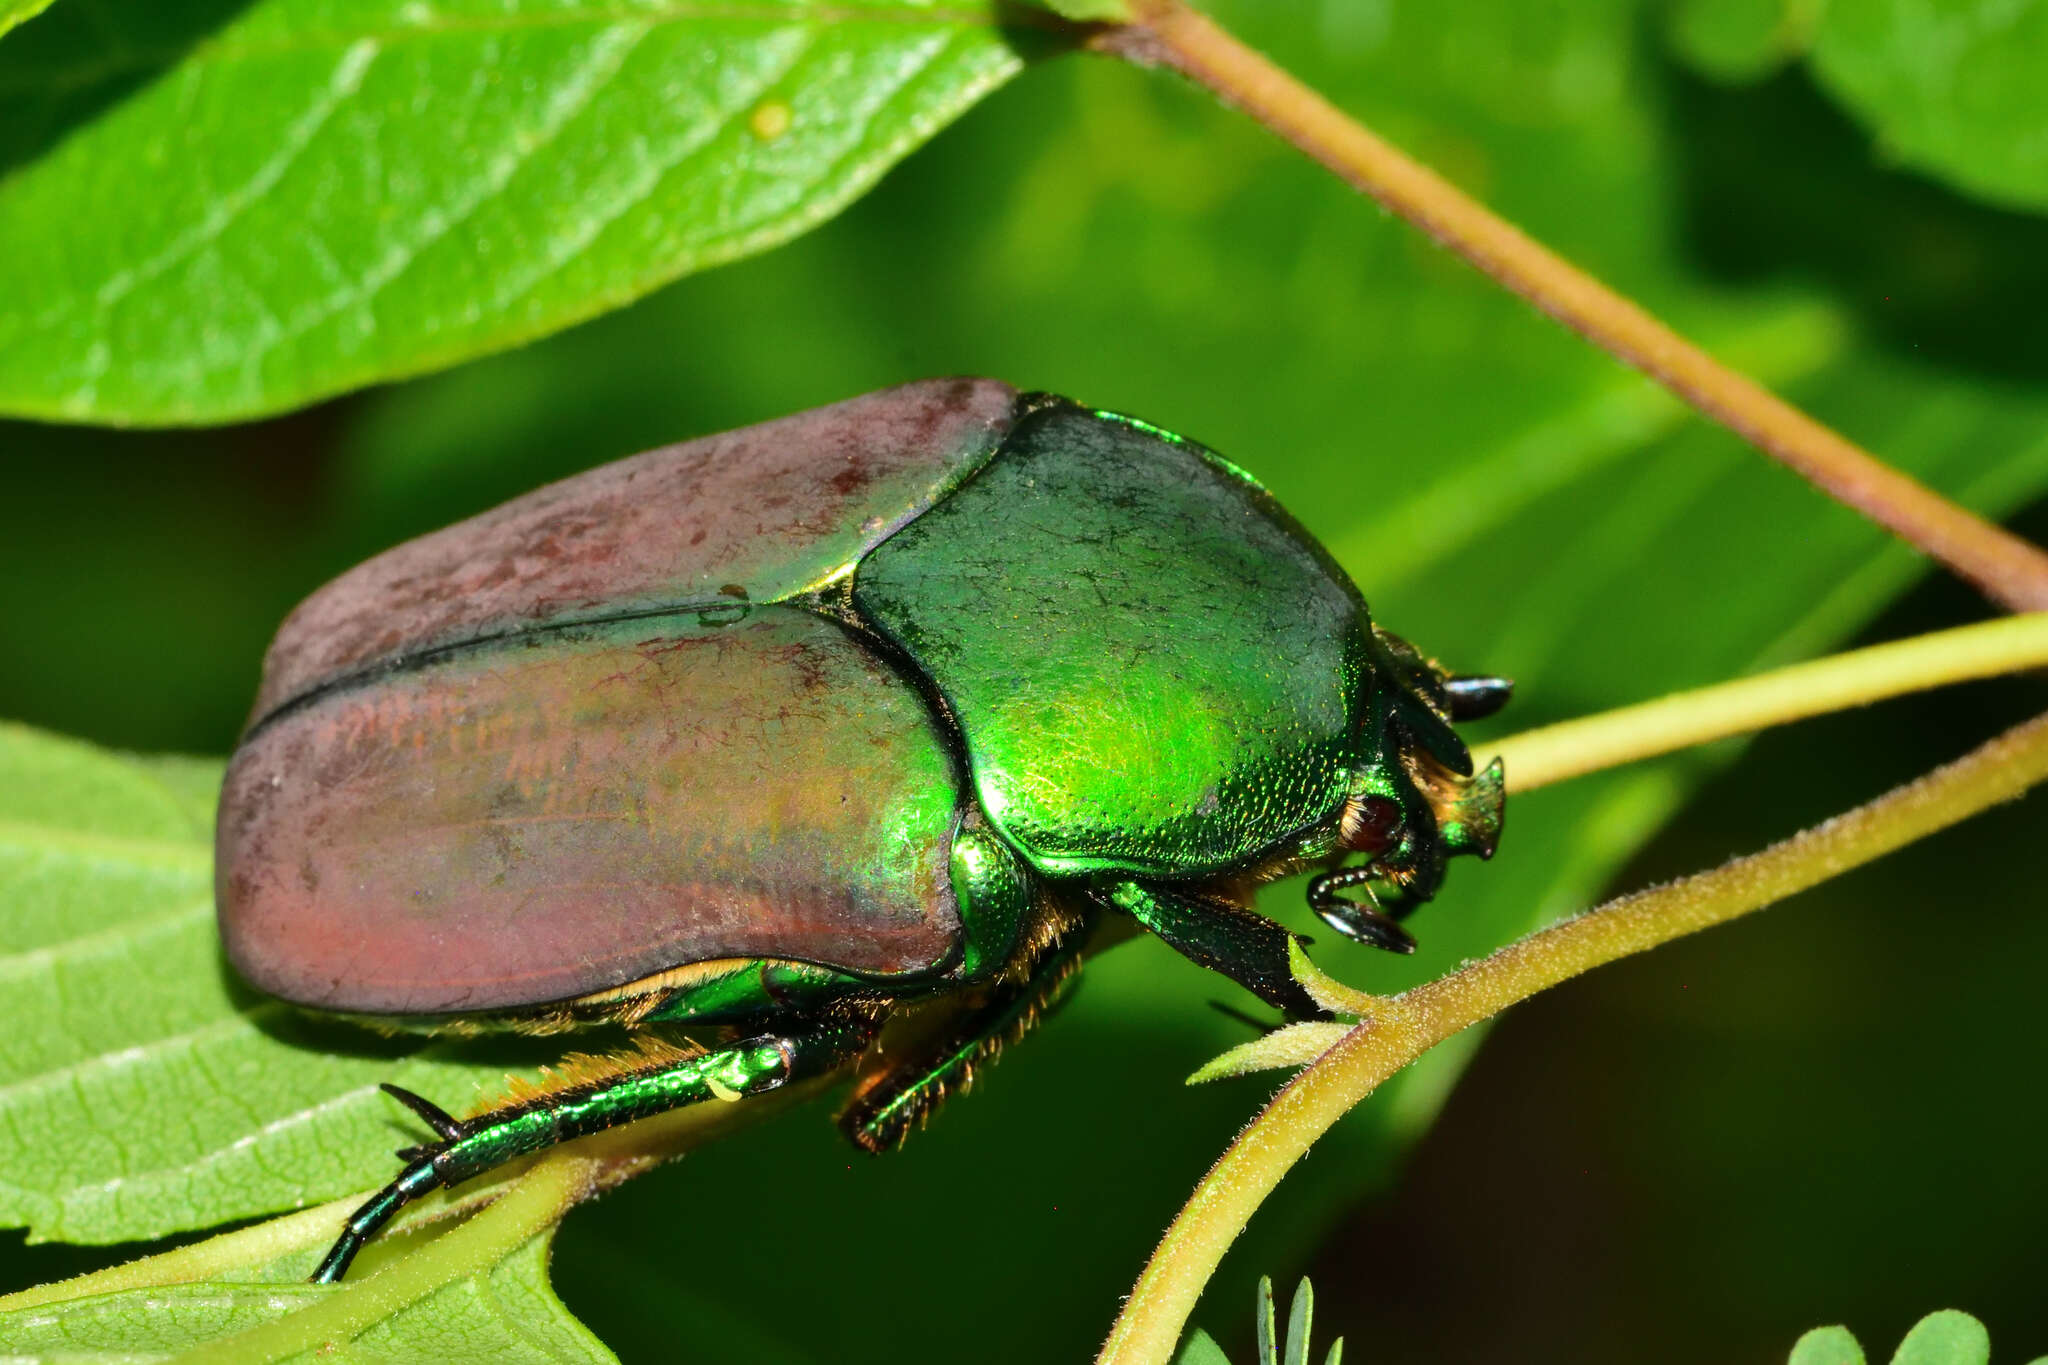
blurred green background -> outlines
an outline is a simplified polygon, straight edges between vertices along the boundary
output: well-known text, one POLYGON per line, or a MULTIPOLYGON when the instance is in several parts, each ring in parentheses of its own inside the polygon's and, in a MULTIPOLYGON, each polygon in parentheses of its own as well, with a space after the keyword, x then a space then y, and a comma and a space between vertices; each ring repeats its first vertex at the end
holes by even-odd
MULTIPOLYGON (((1133 412, 1208 442, 1261 476, 1353 569, 1382 620, 1457 666, 1515 674, 1524 690, 1492 734, 1833 647, 1982 617, 1985 606, 1444 255, 1245 123, 1159 74, 1074 58, 1025 74, 811 236, 530 348, 258 425, 134 434, 0 424, 11 477, 0 554, 0 714, 123 748, 223 753, 234 741, 270 630, 303 593, 364 555, 560 475, 639 449, 934 373, 986 373, 1133 412)), ((2040 1230, 2048 1209, 2037 963, 2045 959, 2039 797, 1747 923, 1612 969, 1512 1014, 1451 1089, 1467 1039, 1352 1117, 1292 1176, 1221 1272, 1198 1320, 1242 1352, 1256 1275, 1316 1275, 1319 1320, 1371 1361, 1770 1361, 1809 1325, 1846 1320, 1881 1352, 1923 1311, 1952 1304, 1985 1318, 2003 1359, 2048 1351, 2040 1230)), ((2048 539, 2048 225, 1891 166, 1799 62, 1726 61, 1727 32, 1658 4, 1240 2, 1216 7, 1238 30, 1535 232, 1881 453, 2048 539)), ((570 1218, 555 1271, 569 1304, 628 1361, 1082 1360, 1183 1195, 1272 1086, 1258 1079, 1187 1091, 1180 1079, 1244 1030, 1203 1004, 1233 992, 1146 941, 1096 963, 1076 1002, 897 1156, 876 1162, 842 1147, 819 1111, 795 1115, 693 1156, 570 1218)), ((1326 967, 1375 988, 1432 975, 1598 893, 1699 867, 1784 834, 1944 759, 2043 702, 2036 680, 1967 688, 1524 798, 1493 866, 1457 866, 1409 964, 1322 944, 1326 967)), ((2 1238, 0 1291, 116 1258, 2 1238)), ((1270 908, 1300 925, 1299 887, 1280 887, 1270 908)))

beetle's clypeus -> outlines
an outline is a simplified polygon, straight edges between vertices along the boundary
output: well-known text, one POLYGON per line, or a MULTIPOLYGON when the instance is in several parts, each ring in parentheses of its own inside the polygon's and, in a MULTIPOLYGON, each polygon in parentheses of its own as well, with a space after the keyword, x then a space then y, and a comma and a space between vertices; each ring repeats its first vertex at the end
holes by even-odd
POLYGON ((1257 883, 1310 868, 1309 904, 1342 933, 1405 951, 1401 912, 1436 891, 1448 854, 1492 852, 1503 802, 1498 766, 1478 774, 1449 724, 1505 702, 1504 681, 1454 677, 1373 623, 1349 578, 1254 481, 1209 451, 1144 423, 984 380, 913 384, 604 466, 378 556, 312 595, 280 629, 221 798, 216 892, 227 954, 249 981, 294 1003, 406 1027, 556 1029, 601 1022, 714 1031, 710 1050, 644 1048, 598 1074, 463 1121, 395 1090, 438 1134, 354 1218, 315 1276, 328 1282, 406 1201, 534 1150, 713 1096, 735 1098, 841 1068, 855 1077, 842 1125, 865 1148, 889 1147, 973 1064, 1043 1009, 1096 931, 1127 917, 1290 1014, 1316 1009, 1288 971, 1288 933, 1248 908, 1257 883), (915 1046, 876 1047, 883 1028, 915 1009, 915 1046))

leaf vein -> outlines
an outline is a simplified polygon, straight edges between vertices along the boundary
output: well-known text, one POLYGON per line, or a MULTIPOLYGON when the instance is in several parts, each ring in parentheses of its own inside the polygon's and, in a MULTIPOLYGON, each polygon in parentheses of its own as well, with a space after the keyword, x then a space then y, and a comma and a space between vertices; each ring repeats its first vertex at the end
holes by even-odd
POLYGON ((79 1074, 96 1069, 115 1069, 129 1066, 181 1045, 253 1029, 257 1019, 281 1012, 286 1008, 282 1002, 268 1001, 235 1012, 232 1016, 111 1052, 93 1056, 65 1066, 0 1085, 0 1106, 6 1105, 18 1096, 66 1083, 79 1074))
MULTIPOLYGON (((279 147, 242 185, 222 194, 196 225, 166 243, 156 254, 134 266, 114 273, 92 296, 93 312, 103 319, 128 294, 214 244, 237 219, 279 182, 345 101, 355 94, 379 49, 373 40, 363 39, 345 49, 326 86, 310 107, 283 130, 279 147)), ((103 323, 97 327, 84 375, 68 401, 80 408, 89 407, 112 356, 103 323)), ((71 311, 76 300, 66 297, 30 324, 29 332, 44 331, 71 311)))
POLYGON ((406 273, 428 250, 493 202, 523 167, 556 141, 564 129, 589 107, 651 30, 650 25, 619 25, 599 32, 587 61, 566 80, 548 102, 533 129, 514 128, 511 143, 472 184, 472 192, 444 213, 424 213, 420 219, 424 232, 391 248, 383 261, 315 305, 309 313, 268 336, 251 349, 247 362, 252 371, 263 357, 345 311, 368 305, 388 286, 406 273))

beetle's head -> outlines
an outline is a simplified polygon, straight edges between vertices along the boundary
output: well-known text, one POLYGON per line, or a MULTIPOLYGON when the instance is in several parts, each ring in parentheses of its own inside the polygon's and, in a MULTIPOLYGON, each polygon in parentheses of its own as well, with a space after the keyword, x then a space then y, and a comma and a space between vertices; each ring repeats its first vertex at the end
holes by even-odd
POLYGON ((1489 859, 1496 847, 1503 816, 1504 780, 1499 760, 1475 774, 1470 752, 1451 724, 1490 715, 1507 702, 1513 685, 1502 678, 1453 676, 1399 637, 1375 629, 1373 652, 1375 700, 1369 711, 1368 759, 1357 768, 1340 820, 1338 842, 1341 851, 1366 855, 1363 865, 1317 878, 1310 886, 1310 903, 1325 921, 1348 936, 1405 952, 1414 945, 1392 921, 1438 891, 1448 857, 1466 853, 1489 859), (1335 895, 1337 889, 1361 885, 1368 899, 1356 902, 1335 895))

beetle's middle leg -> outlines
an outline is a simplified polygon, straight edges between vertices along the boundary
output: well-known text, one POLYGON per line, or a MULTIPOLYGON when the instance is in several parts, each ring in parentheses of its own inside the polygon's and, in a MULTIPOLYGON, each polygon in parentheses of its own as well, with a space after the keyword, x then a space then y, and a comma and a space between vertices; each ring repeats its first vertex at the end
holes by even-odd
POLYGON ((899 1145, 913 1124, 924 1120, 949 1092, 970 1083, 974 1068, 1026 1033, 1063 998, 1077 978, 1089 926, 1074 923, 1057 943, 1044 948, 1020 976, 1000 980, 967 1009, 947 1012, 940 1027, 909 1048, 903 1057, 875 1068, 862 1077, 838 1120, 849 1140, 869 1152, 880 1152, 899 1145))
POLYGON ((357 1209, 311 1279, 316 1283, 338 1282, 359 1250, 407 1204, 438 1187, 452 1186, 525 1155, 638 1120, 711 1099, 740 1099, 764 1093, 790 1082, 827 1072, 858 1055, 872 1040, 876 1026, 864 1016, 821 1021, 815 1028, 766 1034, 694 1054, 658 1056, 598 1079, 518 1101, 461 1121, 423 1099, 390 1086, 385 1087, 427 1121, 441 1140, 399 1153, 410 1160, 395 1180, 357 1209))

